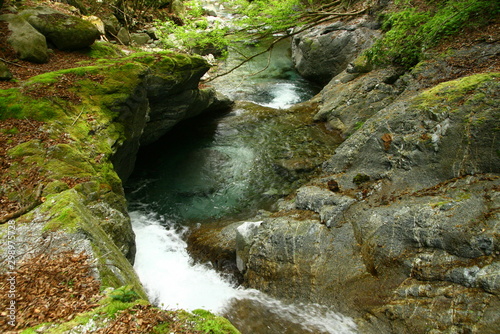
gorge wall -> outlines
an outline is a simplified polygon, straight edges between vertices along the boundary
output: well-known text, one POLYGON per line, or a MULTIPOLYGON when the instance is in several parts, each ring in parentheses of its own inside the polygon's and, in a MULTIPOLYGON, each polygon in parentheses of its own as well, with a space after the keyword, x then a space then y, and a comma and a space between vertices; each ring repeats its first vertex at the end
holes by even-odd
MULTIPOLYGON (((500 75, 495 66, 500 50, 499 42, 479 42, 430 57, 409 71, 390 66, 372 69, 358 51, 350 55, 343 69, 324 67, 324 73, 315 73, 322 67, 316 66, 319 46, 311 59, 303 60, 307 53, 295 54, 302 67, 309 61, 311 69, 298 68, 318 79, 332 78, 318 95, 300 108, 316 106, 314 120, 325 124, 335 134, 343 137, 343 144, 331 148, 332 157, 322 164, 323 175, 298 189, 294 195, 280 201, 275 212, 261 213, 252 219, 231 224, 204 241, 194 235, 193 242, 224 257, 235 259, 245 285, 285 299, 323 303, 356 318, 361 333, 495 333, 500 323, 498 315, 500 270, 498 261, 500 160, 498 133, 500 126, 500 75)), ((318 45, 331 34, 336 35, 342 30, 340 44, 346 46, 345 26, 337 24, 318 28, 294 39, 293 46, 318 45)), ((354 44, 360 33, 354 33, 351 40, 354 44)))
POLYGON ((357 72, 351 68, 335 76, 316 98, 320 105, 315 120, 325 122, 346 139, 333 153, 323 166, 324 175, 297 190, 295 197, 280 204, 281 210, 263 220, 237 248, 238 257, 244 260, 245 280, 248 285, 280 296, 336 305, 342 312, 358 315, 361 332, 422 333, 476 332, 493 333, 498 329, 499 285, 498 241, 500 162, 498 135, 500 115, 500 73, 482 73, 451 80, 458 70, 452 61, 484 55, 484 62, 499 56, 499 44, 480 43, 470 48, 462 49, 422 63, 410 72, 402 73, 393 68, 357 72))
MULTIPOLYGON (((20 216, 15 222, 17 228, 18 262, 42 251, 48 253, 66 250, 84 251, 95 264, 95 274, 104 286, 118 287, 131 284, 140 297, 147 298, 132 266, 135 253, 135 241, 127 210, 122 183, 132 171, 139 146, 153 141, 165 133, 177 122, 212 108, 228 107, 229 101, 218 98, 212 89, 198 89, 198 81, 210 66, 201 58, 165 52, 155 53, 137 53, 126 58, 101 60, 98 64, 53 72, 31 78, 19 88, 0 90, 1 119, 10 121, 10 127, 1 130, 11 138, 4 142, 6 153, 2 166, 7 167, 2 178, 2 196, 27 206, 34 204, 35 209, 25 213, 21 209, 12 218, 20 216), (29 138, 18 141, 16 136, 20 130, 24 119, 30 119, 32 127, 29 138)), ((6 242, 7 234, 3 233, 2 237, 6 242)))

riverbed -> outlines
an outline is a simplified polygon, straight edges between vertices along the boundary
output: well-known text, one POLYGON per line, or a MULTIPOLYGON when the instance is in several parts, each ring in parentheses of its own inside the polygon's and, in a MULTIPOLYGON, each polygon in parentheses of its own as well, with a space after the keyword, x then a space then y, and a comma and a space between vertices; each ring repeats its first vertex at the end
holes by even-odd
MULTIPOLYGON (((279 199, 289 195, 312 176, 337 143, 330 132, 312 123, 310 106, 288 108, 312 97, 319 89, 298 76, 293 70, 288 43, 282 43, 274 52, 270 64, 266 54, 232 73, 211 83, 219 91, 236 101, 231 111, 220 114, 209 114, 181 123, 157 143, 141 150, 136 169, 127 187, 131 214, 137 245, 135 268, 151 299, 160 307, 192 310, 202 308, 227 317, 243 333, 356 333, 355 325, 352 319, 332 311, 327 306, 278 300, 261 292, 239 286, 233 277, 218 272, 208 264, 194 262, 187 250, 187 237, 192 230, 207 222, 244 220, 253 217, 260 210, 271 210, 279 199)), ((239 59, 229 58, 226 66, 233 66, 239 59)), ((255 47, 247 47, 246 52, 252 52, 255 47)))

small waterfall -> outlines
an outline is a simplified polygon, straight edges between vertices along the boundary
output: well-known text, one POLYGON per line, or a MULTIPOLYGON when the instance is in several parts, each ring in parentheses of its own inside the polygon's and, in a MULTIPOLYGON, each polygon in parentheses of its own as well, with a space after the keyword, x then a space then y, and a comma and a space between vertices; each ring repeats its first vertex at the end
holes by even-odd
POLYGON ((187 252, 183 234, 187 232, 187 228, 163 219, 157 214, 150 212, 132 211, 131 216, 134 230, 136 234, 137 251, 135 268, 150 297, 156 305, 166 309, 180 309, 193 310, 202 308, 227 317, 243 333, 281 334, 320 333, 350 334, 356 332, 356 326, 351 319, 336 313, 324 306, 313 304, 288 304, 268 296, 256 290, 239 288, 227 277, 223 277, 208 265, 194 264, 187 252))
POLYGON ((135 269, 147 291, 149 296, 154 303, 169 309, 180 309, 193 310, 201 308, 216 312, 220 312, 231 299, 237 296, 238 292, 229 280, 222 277, 214 270, 200 264, 194 264, 186 249, 187 245, 183 238, 183 234, 187 231, 187 227, 180 227, 172 222, 164 221, 154 212, 145 213, 138 211, 134 211, 130 213, 136 238, 137 249, 135 269))
MULTIPOLYGON (((188 125, 175 127, 158 148, 153 148, 139 156, 137 168, 128 185, 128 193, 133 227, 136 235, 137 251, 135 268, 151 299, 160 307, 191 310, 202 308, 226 317, 244 334, 281 334, 328 333, 345 334, 356 333, 356 326, 352 319, 336 313, 324 306, 312 304, 290 304, 270 297, 261 292, 235 286, 230 277, 223 277, 208 265, 195 264, 186 250, 185 234, 189 232, 189 224, 209 219, 251 217, 256 211, 274 203, 279 197, 287 195, 302 182, 304 177, 286 169, 287 161, 303 161, 319 165, 335 143, 331 136, 314 126, 304 126, 304 113, 287 113, 281 110, 312 97, 318 90, 293 72, 289 54, 289 44, 283 42, 274 49, 272 62, 268 64, 267 56, 263 55, 229 75, 211 82, 218 90, 236 101, 249 101, 238 103, 232 112, 216 120, 212 119, 191 120, 188 125)), ((227 62, 229 67, 240 61, 234 54, 227 62)))

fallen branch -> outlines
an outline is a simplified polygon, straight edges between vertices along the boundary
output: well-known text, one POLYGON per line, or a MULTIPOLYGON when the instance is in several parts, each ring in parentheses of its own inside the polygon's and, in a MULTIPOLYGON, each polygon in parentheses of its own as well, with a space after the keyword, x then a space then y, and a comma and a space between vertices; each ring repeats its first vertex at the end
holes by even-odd
POLYGON ((9 64, 20 67, 29 69, 38 70, 40 69, 38 68, 32 67, 21 65, 11 61, 9 61, 3 58, 0 58, 0 61, 2 61, 9 64))
MULTIPOLYGON (((259 56, 272 50, 276 44, 285 39, 291 37, 320 24, 324 22, 327 22, 335 18, 345 16, 354 16, 359 15, 364 13, 370 9, 370 7, 366 7, 356 12, 342 13, 329 12, 320 15, 319 12, 307 13, 303 16, 306 20, 304 25, 298 29, 290 33, 289 32, 282 36, 274 40, 266 49, 251 56, 247 57, 243 55, 245 59, 237 65, 227 71, 210 78, 205 81, 210 82, 218 78, 229 74, 242 66, 253 59, 259 56)), ((266 69, 270 65, 268 64, 264 69, 255 73, 256 74, 261 72, 266 69)), ((339 4, 339 1, 336 1, 335 4, 339 4)), ((328 6, 328 8, 333 7, 333 3, 332 6, 328 6)))
POLYGON ((35 198, 33 202, 29 204, 10 214, 8 214, 0 218, 0 224, 4 224, 10 220, 15 219, 21 216, 34 209, 34 208, 42 203, 41 196, 41 195, 43 188, 43 184, 39 184, 36 190, 35 194, 35 198))

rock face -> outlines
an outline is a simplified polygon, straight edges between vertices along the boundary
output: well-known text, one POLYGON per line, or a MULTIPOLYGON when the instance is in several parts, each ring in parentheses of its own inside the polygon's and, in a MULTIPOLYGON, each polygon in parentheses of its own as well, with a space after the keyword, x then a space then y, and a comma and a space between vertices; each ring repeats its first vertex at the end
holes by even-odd
MULTIPOLYGON (((44 141, 33 139, 9 148, 6 155, 15 163, 8 164, 7 177, 13 180, 23 180, 34 175, 39 178, 41 203, 34 209, 18 218, 15 223, 19 230, 30 230, 30 243, 42 245, 43 240, 57 240, 57 245, 81 250, 78 245, 86 245, 84 250, 94 262, 97 275, 105 286, 133 285, 136 292, 146 299, 144 291, 134 272, 132 265, 135 255, 135 244, 120 174, 125 178, 131 170, 150 111, 149 93, 160 99, 160 92, 167 94, 164 104, 168 104, 168 92, 174 95, 195 90, 195 72, 201 76, 208 68, 202 58, 163 52, 152 54, 144 53, 117 60, 112 60, 90 67, 69 69, 32 78, 24 83, 22 89, 0 90, 2 105, 1 119, 28 119, 40 122, 42 128, 36 129, 50 138, 44 141), (64 89, 74 92, 71 102, 59 102, 49 98, 32 98, 30 92, 42 89, 52 91, 61 87, 60 80, 69 76, 78 77, 82 79, 65 81, 64 89)), ((10 198, 33 198, 33 190, 13 185, 1 189, 1 195, 10 198)), ((178 111, 184 115, 190 112, 180 107, 178 111)), ((1 238, 6 238, 7 234, 3 233, 1 238)))
POLYGON ((33 27, 44 35, 50 43, 54 44, 59 50, 78 50, 90 46, 101 35, 96 27, 91 23, 77 17, 64 14, 48 7, 37 7, 35 8, 22 11, 19 15, 27 20, 33 27))
POLYGON ((36 63, 47 63, 49 59, 49 55, 45 36, 40 33, 23 18, 19 16, 11 14, 1 15, 0 19, 9 23, 8 27, 11 33, 8 39, 8 41, 19 56, 20 59, 36 63))
POLYGON ((236 254, 247 285, 284 298, 324 303, 356 318, 361 333, 426 333, 433 327, 436 333, 465 332, 496 333, 500 320, 496 311, 500 302, 497 282, 500 278, 499 263, 500 154, 497 138, 500 125, 500 73, 488 73, 466 76, 453 80, 461 72, 453 64, 452 59, 465 59, 480 52, 489 60, 496 56, 498 44, 482 45, 452 52, 443 58, 420 64, 412 72, 404 74, 390 68, 370 71, 354 66, 334 78, 316 98, 321 102, 315 120, 326 122, 346 139, 323 165, 324 176, 298 189, 296 197, 280 204, 281 211, 260 219, 263 223, 251 230, 253 237, 236 243, 236 254))
POLYGON ((320 83, 325 84, 332 78, 343 71, 359 54, 359 53, 372 45, 375 39, 379 37, 380 33, 376 30, 377 26, 365 18, 347 23, 338 22, 328 25, 323 25, 294 36, 292 43, 293 61, 298 72, 304 77, 310 80, 320 83))
POLYGON ((217 96, 213 90, 209 89, 202 90, 198 89, 199 80, 209 68, 208 64, 201 58, 172 54, 167 54, 171 57, 165 57, 151 64, 148 71, 142 74, 141 84, 136 87, 134 93, 124 101, 115 101, 111 108, 119 113, 119 119, 125 123, 125 132, 128 140, 120 146, 113 158, 113 162, 117 172, 122 180, 126 180, 134 168, 136 154, 140 146, 152 143, 168 132, 174 125, 183 120, 197 115, 204 111, 228 108, 232 103, 223 96, 217 96))

